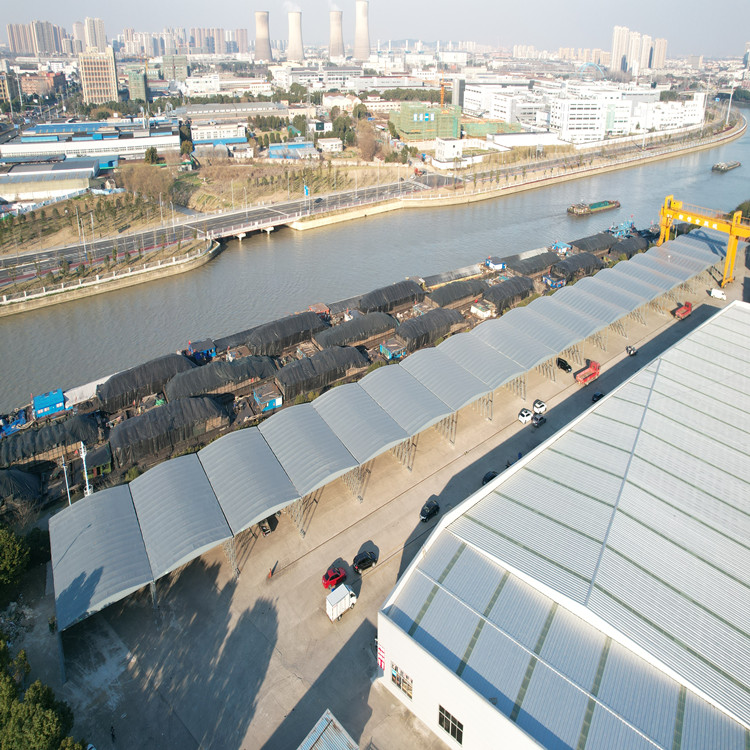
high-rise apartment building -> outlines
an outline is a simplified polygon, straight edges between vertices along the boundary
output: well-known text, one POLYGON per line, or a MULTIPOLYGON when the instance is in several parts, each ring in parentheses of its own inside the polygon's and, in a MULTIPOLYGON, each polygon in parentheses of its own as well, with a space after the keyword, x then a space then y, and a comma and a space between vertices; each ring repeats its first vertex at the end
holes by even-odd
POLYGON ((89 49, 79 57, 79 71, 84 101, 88 104, 101 104, 118 100, 118 93, 116 67, 114 53, 111 47, 107 47, 104 52, 94 49, 89 49))
POLYGON ((29 24, 9 24, 6 26, 10 52, 14 54, 30 54, 34 52, 34 46, 31 32, 31 28, 29 24))
POLYGON ((107 48, 107 43, 105 29, 103 20, 98 18, 91 18, 87 17, 84 22, 85 44, 87 51, 93 48, 101 52, 105 52, 107 48))
POLYGON ((618 71, 623 71, 627 70, 627 55, 629 39, 629 28, 621 26, 615 26, 613 32, 611 59, 611 69, 618 71))
POLYGON ((667 41, 663 39, 652 40, 651 36, 634 31, 630 31, 627 27, 615 26, 613 32, 612 51, 610 65, 611 70, 623 72, 629 72, 636 75, 647 69, 662 69, 666 63, 666 55, 667 41))
POLYGON ((248 30, 245 28, 241 28, 236 30, 236 38, 237 50, 239 54, 247 54, 249 51, 248 34, 248 30))
POLYGON ((72 24, 73 35, 73 39, 79 41, 83 45, 85 45, 85 27, 83 23, 79 21, 77 21, 72 24))
POLYGON ((186 55, 164 55, 162 59, 162 75, 165 80, 170 81, 180 81, 184 82, 187 78, 189 74, 188 63, 188 59, 186 55))
POLYGON ((662 38, 657 38, 654 43, 651 67, 654 69, 662 69, 666 66, 667 44, 667 40, 662 38))

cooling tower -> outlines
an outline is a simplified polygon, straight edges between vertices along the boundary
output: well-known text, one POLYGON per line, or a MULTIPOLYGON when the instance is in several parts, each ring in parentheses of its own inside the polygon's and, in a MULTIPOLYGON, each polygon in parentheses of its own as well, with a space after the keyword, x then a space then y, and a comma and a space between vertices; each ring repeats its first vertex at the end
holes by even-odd
POLYGON ((255 12, 256 36, 254 58, 256 60, 270 61, 273 59, 270 45, 269 24, 269 13, 266 11, 255 12))
POLYGON ((287 61, 293 61, 300 62, 304 60, 304 55, 302 37, 301 16, 301 12, 297 11, 288 12, 289 32, 289 39, 287 51, 287 61))
POLYGON ((329 58, 341 58, 345 56, 342 27, 342 11, 330 11, 330 31, 329 58))
POLYGON ((354 59, 360 61, 367 61, 370 56, 370 45, 368 19, 369 5, 368 0, 357 0, 355 14, 355 32, 354 59))

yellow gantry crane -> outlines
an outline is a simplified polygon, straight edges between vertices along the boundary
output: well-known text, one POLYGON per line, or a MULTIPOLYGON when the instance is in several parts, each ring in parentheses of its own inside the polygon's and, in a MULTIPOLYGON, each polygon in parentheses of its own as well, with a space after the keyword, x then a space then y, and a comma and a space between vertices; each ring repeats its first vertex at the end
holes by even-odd
POLYGON ((660 212, 660 235, 657 245, 661 245, 669 236, 669 230, 674 220, 682 221, 702 227, 713 229, 729 235, 723 276, 722 287, 734 280, 734 271, 736 254, 739 240, 750 240, 750 221, 743 219, 741 211, 736 211, 730 216, 724 212, 686 205, 670 196, 666 197, 660 212))

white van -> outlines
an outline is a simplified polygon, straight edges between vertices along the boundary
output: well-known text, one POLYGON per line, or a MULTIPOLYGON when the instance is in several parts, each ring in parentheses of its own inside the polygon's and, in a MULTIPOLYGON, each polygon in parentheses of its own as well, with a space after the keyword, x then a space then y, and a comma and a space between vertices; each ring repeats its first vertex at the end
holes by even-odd
POLYGON ((726 294, 723 290, 718 288, 715 288, 710 291, 710 297, 725 300, 727 299, 726 294))

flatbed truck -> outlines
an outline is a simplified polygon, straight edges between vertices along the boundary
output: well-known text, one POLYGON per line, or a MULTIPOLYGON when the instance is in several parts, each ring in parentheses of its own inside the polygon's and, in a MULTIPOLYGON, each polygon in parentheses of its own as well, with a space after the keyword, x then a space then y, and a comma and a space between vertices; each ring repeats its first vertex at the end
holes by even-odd
POLYGON ((681 320, 689 316, 692 312, 692 302, 687 302, 681 306, 674 311, 674 315, 676 319, 681 320))
POLYGON ((582 385, 586 385, 599 377, 600 373, 600 364, 595 361, 590 361, 587 368, 576 374, 575 378, 578 383, 582 385))

